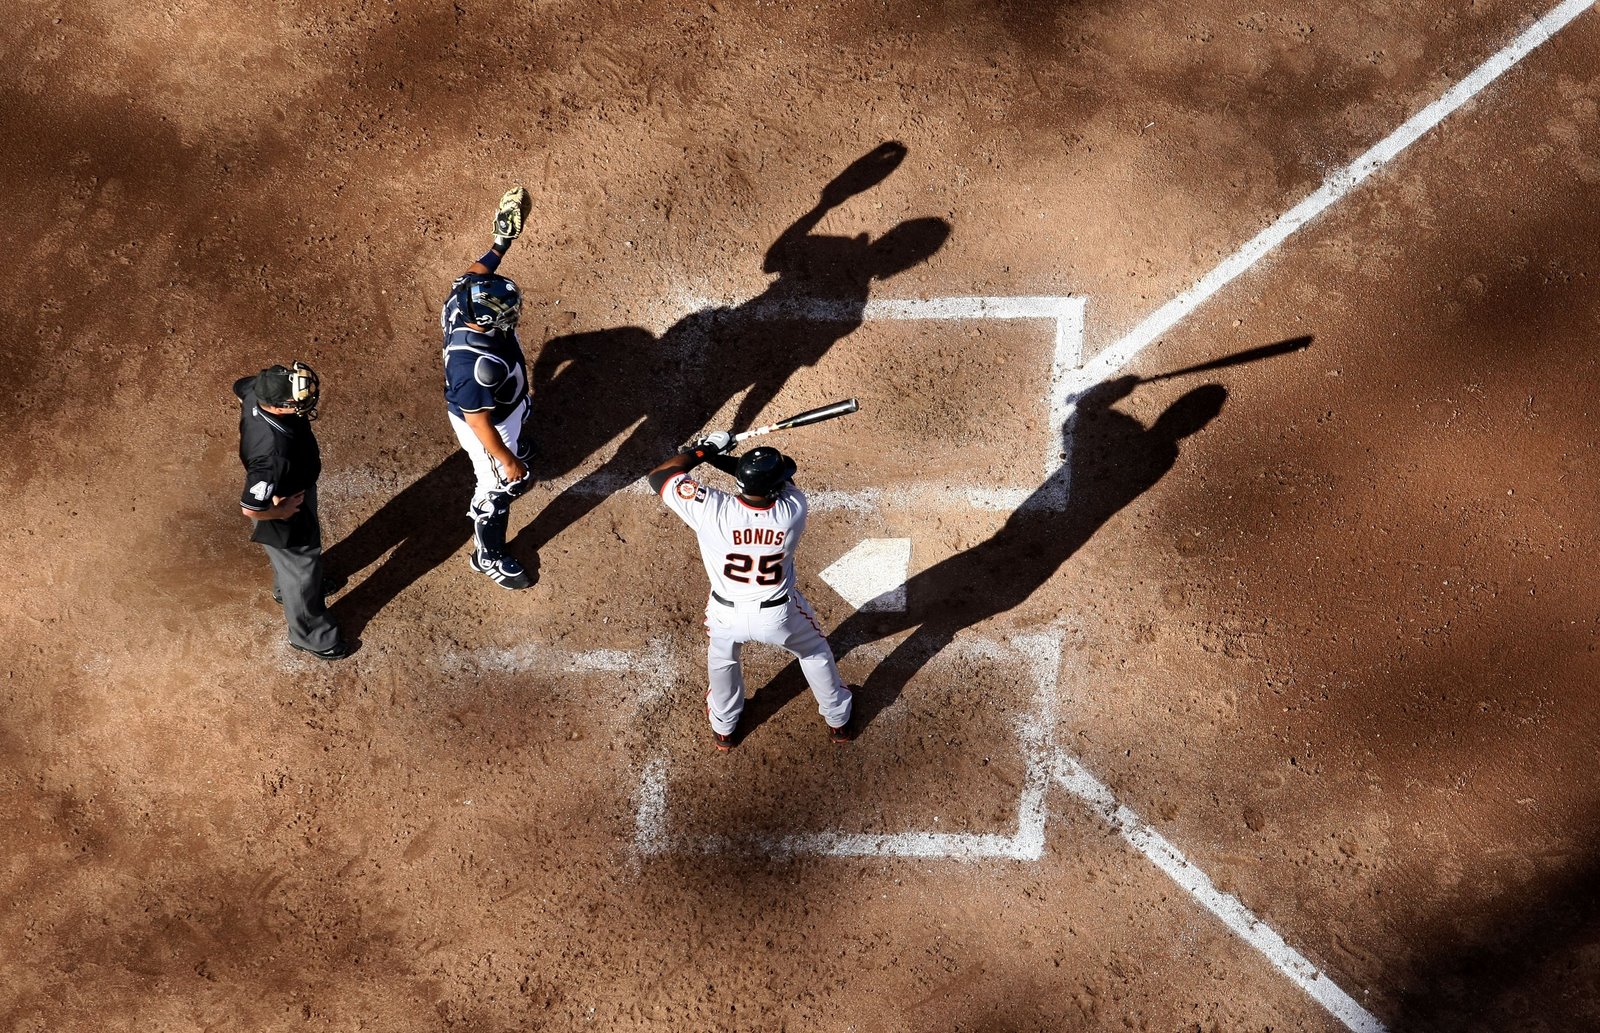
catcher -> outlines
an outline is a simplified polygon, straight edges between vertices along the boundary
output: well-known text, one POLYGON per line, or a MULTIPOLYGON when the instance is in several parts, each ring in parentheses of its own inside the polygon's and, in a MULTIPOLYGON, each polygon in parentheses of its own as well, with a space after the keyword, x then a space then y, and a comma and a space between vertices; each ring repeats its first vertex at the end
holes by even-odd
POLYGON ((526 361, 516 331, 522 300, 515 281, 495 271, 521 229, 530 205, 526 190, 519 185, 501 196, 494 222, 492 247, 454 281, 441 313, 446 404, 451 424, 475 471, 476 484, 467 515, 473 524, 475 548, 468 560, 472 568, 508 590, 524 589, 532 583, 521 563, 506 552, 510 504, 532 486, 527 464, 532 445, 521 436, 528 410, 528 380, 526 361))

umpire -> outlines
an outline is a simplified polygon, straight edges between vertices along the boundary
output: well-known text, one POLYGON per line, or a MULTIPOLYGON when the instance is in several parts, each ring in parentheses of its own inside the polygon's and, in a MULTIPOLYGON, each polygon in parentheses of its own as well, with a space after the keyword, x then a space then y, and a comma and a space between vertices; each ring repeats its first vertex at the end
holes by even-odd
POLYGON ((235 382, 232 389, 241 402, 240 459, 246 470, 245 487, 240 500, 241 511, 255 523, 251 539, 263 545, 274 572, 274 596, 283 606, 291 646, 330 662, 352 654, 325 607, 320 526, 317 516, 316 485, 321 469, 320 452, 309 422, 316 417, 321 382, 312 368, 297 361, 289 367, 275 365, 235 382))

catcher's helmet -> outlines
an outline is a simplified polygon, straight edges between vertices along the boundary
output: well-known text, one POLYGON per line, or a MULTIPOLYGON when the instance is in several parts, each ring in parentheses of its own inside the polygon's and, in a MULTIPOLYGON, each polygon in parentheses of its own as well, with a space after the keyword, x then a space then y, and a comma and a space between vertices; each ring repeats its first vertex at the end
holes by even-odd
POLYGON ((289 368, 279 364, 262 370, 255 379, 254 392, 259 403, 275 407, 286 407, 309 419, 316 419, 320 393, 320 378, 309 365, 296 361, 289 368))
POLYGON ((797 469, 795 461, 774 448, 762 446, 752 450, 741 457, 735 473, 736 482, 741 494, 764 498, 777 495, 790 480, 797 469))
POLYGON ((471 323, 481 327, 510 331, 516 327, 520 315, 521 297, 518 287, 510 278, 496 274, 470 274, 458 278, 452 286, 451 299, 444 311, 444 328, 447 332, 460 322, 471 323))

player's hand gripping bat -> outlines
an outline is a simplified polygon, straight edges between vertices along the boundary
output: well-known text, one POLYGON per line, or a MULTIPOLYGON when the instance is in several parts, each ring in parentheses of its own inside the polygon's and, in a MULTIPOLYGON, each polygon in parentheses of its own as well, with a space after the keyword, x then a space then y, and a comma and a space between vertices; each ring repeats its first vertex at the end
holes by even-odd
POLYGON ((858 400, 851 398, 806 411, 768 425, 733 434, 733 442, 740 442, 752 437, 818 423, 856 412, 859 408, 858 400))

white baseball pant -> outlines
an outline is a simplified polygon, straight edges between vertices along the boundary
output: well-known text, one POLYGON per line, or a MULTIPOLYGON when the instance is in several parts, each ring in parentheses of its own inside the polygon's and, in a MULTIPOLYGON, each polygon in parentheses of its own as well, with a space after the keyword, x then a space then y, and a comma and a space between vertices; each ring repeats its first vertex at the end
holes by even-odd
MULTIPOLYGON (((475 474, 476 484, 468 514, 470 518, 477 519, 479 510, 492 494, 503 490, 507 483, 499 469, 499 464, 494 461, 466 421, 452 413, 449 419, 464 451, 468 454, 475 474)), ((519 455, 519 442, 529 402, 525 399, 506 419, 495 425, 495 429, 513 455, 519 455)))
POLYGON ((713 599, 708 600, 706 625, 710 639, 708 651, 709 705, 711 728, 719 734, 733 734, 745 704, 745 687, 740 660, 742 644, 753 641, 779 646, 796 656, 825 721, 832 727, 843 727, 851 717, 852 694, 844 687, 831 649, 807 600, 796 590, 790 590, 787 604, 762 608, 753 603, 740 603, 730 606, 713 599))

